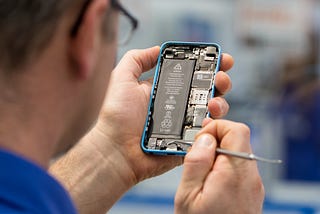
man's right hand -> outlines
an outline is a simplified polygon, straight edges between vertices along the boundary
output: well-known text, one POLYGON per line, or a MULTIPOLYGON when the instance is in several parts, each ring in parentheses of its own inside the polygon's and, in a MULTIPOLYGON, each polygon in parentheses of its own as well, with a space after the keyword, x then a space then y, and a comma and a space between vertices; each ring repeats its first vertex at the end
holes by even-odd
POLYGON ((264 196, 264 190, 258 170, 256 162, 223 155, 217 155, 215 150, 218 146, 227 150, 251 153, 250 142, 250 132, 248 127, 242 124, 232 122, 223 120, 205 121, 205 126, 198 135, 194 144, 190 152, 186 155, 184 163, 184 169, 182 179, 175 197, 175 213, 189 213, 198 214, 219 213, 254 214, 261 213, 264 196))

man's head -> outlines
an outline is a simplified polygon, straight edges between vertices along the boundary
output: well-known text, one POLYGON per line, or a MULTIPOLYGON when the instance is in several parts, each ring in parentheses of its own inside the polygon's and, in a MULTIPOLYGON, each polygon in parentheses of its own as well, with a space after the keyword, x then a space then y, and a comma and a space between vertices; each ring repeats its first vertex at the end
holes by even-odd
POLYGON ((110 74, 114 64, 116 52, 117 12, 109 0, 0 0, 0 115, 3 119, 0 123, 0 146, 7 147, 22 153, 27 149, 32 155, 44 149, 52 150, 47 154, 64 150, 81 137, 97 117, 103 101, 110 74))

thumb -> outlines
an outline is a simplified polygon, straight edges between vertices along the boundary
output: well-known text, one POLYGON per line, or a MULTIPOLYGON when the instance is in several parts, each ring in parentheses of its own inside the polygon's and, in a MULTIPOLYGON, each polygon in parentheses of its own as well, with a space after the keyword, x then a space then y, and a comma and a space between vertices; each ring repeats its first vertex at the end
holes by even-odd
POLYGON ((178 193, 182 193, 182 198, 184 198, 183 195, 188 195, 194 192, 198 193, 202 188, 207 176, 212 169, 215 156, 215 151, 217 143, 214 137, 208 134, 203 134, 198 137, 196 141, 193 145, 191 151, 186 155, 184 163, 184 168, 181 182, 178 189, 178 193))
POLYGON ((156 46, 151 48, 140 50, 131 50, 127 52, 121 60, 118 65, 115 69, 115 72, 119 73, 121 75, 129 76, 133 74, 135 78, 138 79, 142 73, 151 69, 156 65, 156 63, 160 50, 160 46, 156 46))

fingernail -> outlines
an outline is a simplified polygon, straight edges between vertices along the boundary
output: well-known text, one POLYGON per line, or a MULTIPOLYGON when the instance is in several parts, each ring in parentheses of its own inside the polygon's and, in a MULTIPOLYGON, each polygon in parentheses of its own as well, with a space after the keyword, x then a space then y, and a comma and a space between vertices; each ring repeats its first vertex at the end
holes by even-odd
POLYGON ((198 147, 202 147, 207 148, 212 145, 212 138, 208 135, 203 135, 199 137, 196 141, 195 146, 198 147))

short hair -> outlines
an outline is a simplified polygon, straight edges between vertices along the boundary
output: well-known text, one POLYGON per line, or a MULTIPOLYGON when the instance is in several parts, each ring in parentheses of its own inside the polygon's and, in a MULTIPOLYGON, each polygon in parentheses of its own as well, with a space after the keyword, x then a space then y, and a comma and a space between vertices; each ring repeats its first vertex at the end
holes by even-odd
POLYGON ((71 6, 80 5, 85 1, 83 0, 7 0, 0 0, 0 64, 2 68, 11 70, 23 65, 32 57, 42 51, 50 41, 56 29, 60 19, 71 6))

